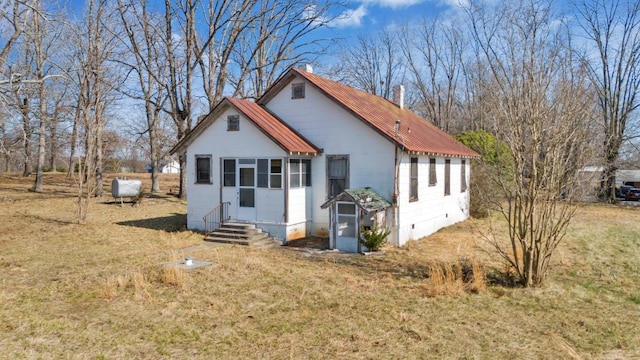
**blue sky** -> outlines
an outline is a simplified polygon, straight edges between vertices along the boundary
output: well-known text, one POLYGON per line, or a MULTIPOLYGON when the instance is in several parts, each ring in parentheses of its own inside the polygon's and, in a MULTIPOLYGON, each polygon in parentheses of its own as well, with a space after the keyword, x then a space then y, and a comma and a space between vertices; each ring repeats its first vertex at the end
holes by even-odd
MULTIPOLYGON (((375 32, 382 28, 396 24, 402 24, 413 19, 420 19, 424 17, 441 16, 458 7, 459 0, 347 0, 345 6, 334 11, 336 12, 330 15, 338 17, 331 22, 331 30, 339 37, 354 37, 360 33, 375 32)), ((84 7, 84 0, 67 0, 66 2, 71 14, 79 15, 84 7)), ((158 7, 164 7, 159 0, 158 7)))
POLYGON ((348 2, 346 7, 338 17, 330 24, 332 29, 338 33, 348 37, 362 33, 373 33, 380 29, 398 24, 402 24, 412 20, 435 16, 442 16, 447 13, 458 7, 458 0, 353 0, 348 2))

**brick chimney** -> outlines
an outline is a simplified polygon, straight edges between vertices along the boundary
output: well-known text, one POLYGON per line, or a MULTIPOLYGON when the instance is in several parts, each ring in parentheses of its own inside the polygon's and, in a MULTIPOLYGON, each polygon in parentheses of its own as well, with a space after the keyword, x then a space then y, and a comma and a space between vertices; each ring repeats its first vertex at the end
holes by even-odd
POLYGON ((404 108, 404 92, 405 90, 403 85, 397 85, 393 87, 393 97, 392 101, 402 109, 404 108))

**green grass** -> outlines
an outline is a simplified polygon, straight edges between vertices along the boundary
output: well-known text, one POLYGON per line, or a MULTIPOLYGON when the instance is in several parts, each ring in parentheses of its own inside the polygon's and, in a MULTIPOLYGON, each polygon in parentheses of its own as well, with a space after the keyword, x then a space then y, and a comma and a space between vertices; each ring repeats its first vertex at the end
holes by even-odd
POLYGON ((92 203, 88 224, 74 224, 74 198, 59 174, 45 176, 45 194, 32 194, 18 176, 0 176, 0 200, 0 229, 0 358, 197 358, 307 358, 388 359, 411 358, 523 359, 640 358, 640 292, 640 209, 624 209, 612 206, 585 205, 571 226, 567 239, 558 250, 546 285, 538 290, 492 286, 477 294, 462 292, 454 296, 430 296, 434 286, 428 268, 434 262, 457 264, 461 257, 476 259, 488 270, 497 266, 477 230, 488 226, 483 221, 461 223, 401 249, 386 248, 383 255, 368 256, 327 253, 319 255, 283 249, 259 250, 237 247, 204 247, 188 254, 196 259, 212 261, 215 265, 185 272, 171 281, 159 264, 184 257, 183 249, 203 243, 201 235, 184 229, 185 203, 162 195, 137 207, 109 205, 110 197, 92 203))

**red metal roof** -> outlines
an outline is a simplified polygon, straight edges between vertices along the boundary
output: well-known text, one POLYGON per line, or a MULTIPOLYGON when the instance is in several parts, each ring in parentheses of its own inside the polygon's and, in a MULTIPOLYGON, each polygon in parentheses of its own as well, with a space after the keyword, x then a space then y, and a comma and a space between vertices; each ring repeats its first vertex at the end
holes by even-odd
POLYGON ((478 157, 479 155, 443 131, 406 108, 401 109, 398 105, 384 98, 361 91, 346 85, 335 82, 314 74, 298 69, 292 68, 284 78, 291 74, 297 75, 303 78, 340 105, 370 126, 382 135, 400 147, 410 152, 467 157, 478 157), (398 119, 400 123, 397 133, 395 129, 398 119))
POLYGON ((231 104, 246 117, 250 120, 264 133, 286 151, 290 153, 304 153, 316 155, 320 150, 274 115, 261 106, 252 101, 245 100, 234 98, 225 98, 231 104))
POLYGON ((224 99, 181 140, 170 150, 171 154, 186 150, 186 147, 194 140, 203 133, 205 129, 214 122, 221 113, 227 106, 231 106, 235 108, 251 121, 268 137, 277 144, 284 150, 290 154, 303 154, 316 155, 322 152, 301 135, 263 107, 252 101, 245 100, 228 97, 224 99))

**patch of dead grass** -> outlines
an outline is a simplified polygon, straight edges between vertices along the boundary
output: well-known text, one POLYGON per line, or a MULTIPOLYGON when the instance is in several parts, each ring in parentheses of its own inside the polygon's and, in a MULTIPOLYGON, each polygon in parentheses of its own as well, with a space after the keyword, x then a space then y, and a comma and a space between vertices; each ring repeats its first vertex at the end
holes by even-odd
POLYGON ((428 275, 428 280, 424 283, 425 292, 428 297, 443 296, 460 296, 465 293, 477 294, 486 291, 487 287, 486 280, 486 276, 482 267, 476 260, 470 260, 466 258, 461 258, 458 263, 453 263, 438 261, 431 261, 427 267, 428 275))
POLYGON ((399 249, 387 248, 381 257, 326 253, 319 255, 280 250, 258 250, 239 247, 197 247, 191 257, 212 261, 215 265, 182 272, 165 273, 162 263, 184 259, 186 248, 202 244, 202 235, 181 229, 179 221, 184 221, 185 202, 163 195, 137 207, 112 205, 110 198, 97 199, 92 203, 89 221, 82 225, 74 224, 74 202, 63 175, 45 176, 45 194, 33 194, 20 176, 0 176, 0 269, 4 275, 0 283, 0 345, 6 358, 256 358, 640 358, 640 312, 637 285, 640 281, 640 211, 607 206, 584 206, 559 249, 546 287, 537 290, 495 286, 487 279, 492 269, 502 270, 485 248, 479 230, 490 227, 484 220, 461 223, 399 249))

